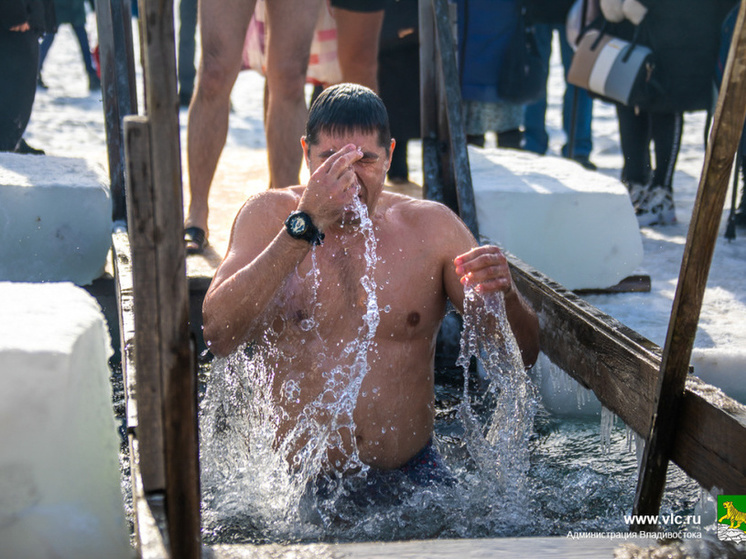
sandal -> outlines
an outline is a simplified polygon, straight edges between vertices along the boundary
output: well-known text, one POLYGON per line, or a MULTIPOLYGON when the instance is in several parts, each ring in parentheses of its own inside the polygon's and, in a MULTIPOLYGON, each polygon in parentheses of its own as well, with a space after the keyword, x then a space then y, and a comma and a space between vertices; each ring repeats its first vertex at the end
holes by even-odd
POLYGON ((205 232, 202 228, 194 226, 185 228, 184 233, 184 240, 186 244, 186 252, 188 255, 195 254, 201 254, 209 244, 205 232))

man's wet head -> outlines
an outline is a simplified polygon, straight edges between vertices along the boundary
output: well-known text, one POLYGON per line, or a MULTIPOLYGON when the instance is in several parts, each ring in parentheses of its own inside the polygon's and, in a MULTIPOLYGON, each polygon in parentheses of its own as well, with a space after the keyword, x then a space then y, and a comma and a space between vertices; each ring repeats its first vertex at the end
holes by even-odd
POLYGON ((326 88, 312 104, 307 122, 305 134, 305 141, 310 147, 318 144, 320 134, 324 133, 333 136, 340 136, 355 132, 366 133, 376 133, 379 145, 386 150, 386 156, 390 156, 391 135, 388 114, 382 100, 370 89, 357 84, 343 83, 326 88))

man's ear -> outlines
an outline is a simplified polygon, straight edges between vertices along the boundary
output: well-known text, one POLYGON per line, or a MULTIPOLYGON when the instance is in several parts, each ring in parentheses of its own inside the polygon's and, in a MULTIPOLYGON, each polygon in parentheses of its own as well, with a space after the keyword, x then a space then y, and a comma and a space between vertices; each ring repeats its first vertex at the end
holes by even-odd
POLYGON ((393 137, 391 140, 388 156, 388 163, 386 167, 386 168, 387 173, 389 169, 392 161, 392 158, 396 143, 395 139, 393 137))

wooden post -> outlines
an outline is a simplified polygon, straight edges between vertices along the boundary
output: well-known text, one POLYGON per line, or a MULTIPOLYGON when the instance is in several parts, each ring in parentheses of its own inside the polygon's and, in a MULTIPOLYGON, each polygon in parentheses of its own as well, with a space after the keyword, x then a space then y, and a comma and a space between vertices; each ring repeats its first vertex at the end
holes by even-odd
MULTIPOLYGON (((131 126, 150 140, 150 157, 141 162, 133 161, 130 166, 149 165, 152 185, 155 282, 156 301, 151 311, 156 314, 158 336, 156 348, 160 365, 159 375, 162 383, 162 408, 166 510, 171 556, 181 558, 195 558, 200 556, 200 506, 195 357, 189 330, 189 302, 183 236, 183 210, 175 50, 172 0, 157 1, 141 0, 140 9, 147 121, 134 121, 131 126)), ((133 253, 133 272, 140 264, 138 255, 133 253)))
POLYGON ((477 239, 479 235, 475 204, 466 144, 455 43, 447 0, 420 0, 419 9, 420 27, 421 127, 425 197, 445 203, 458 213, 477 239))
MULTIPOLYGON (((724 84, 718 102, 687 239, 662 360, 655 405, 640 472, 633 511, 634 515, 656 515, 660 507, 672 445, 676 429, 703 297, 728 187, 730 172, 746 114, 746 30, 744 26, 745 6, 741 3, 723 79, 724 84)), ((649 527, 641 524, 630 527, 635 531, 649 527)))
POLYGON ((112 200, 112 221, 125 221, 127 217, 126 212, 124 162, 124 147, 122 121, 125 116, 137 113, 136 85, 131 23, 131 9, 129 0, 96 0, 96 12, 99 43, 99 55, 109 171, 112 200))
POLYGON ((134 387, 137 412, 134 425, 128 426, 136 432, 140 451, 143 490, 147 493, 166 490, 166 478, 164 461, 162 365, 160 359, 160 343, 158 293, 158 275, 154 216, 155 210, 151 155, 150 128, 147 117, 131 117, 124 119, 125 149, 127 172, 128 235, 134 262, 132 267, 135 323, 135 378, 134 387))

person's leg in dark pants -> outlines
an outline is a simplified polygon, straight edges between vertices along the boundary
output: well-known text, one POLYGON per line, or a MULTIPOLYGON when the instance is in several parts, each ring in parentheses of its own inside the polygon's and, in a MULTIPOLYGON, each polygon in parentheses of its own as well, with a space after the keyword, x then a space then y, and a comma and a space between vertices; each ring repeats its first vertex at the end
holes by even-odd
POLYGON ((41 72, 44 62, 53 42, 55 38, 56 33, 46 33, 43 37, 39 47, 38 64, 38 85, 44 89, 48 89, 46 85, 43 81, 41 76, 41 72))
POLYGON ((590 155, 593 147, 592 136, 592 117, 593 101, 587 90, 573 86, 565 81, 571 65, 574 52, 568 42, 564 24, 556 27, 558 31, 561 50, 561 57, 564 70, 565 84, 565 90, 563 98, 563 127, 567 142, 562 149, 562 155, 574 159, 589 170, 595 170, 596 166, 590 161, 590 155), (573 145, 569 146, 572 138, 573 145))
POLYGON ((81 51, 82 57, 89 80, 89 88, 91 91, 100 90, 101 87, 100 80, 93 65, 90 46, 86 30, 84 25, 72 25, 74 31, 78 41, 81 51))
POLYGON ((195 62, 197 11, 197 0, 180 0, 179 7, 178 58, 178 80, 180 105, 187 107, 192 97, 196 73, 195 62))
MULTIPOLYGON (((545 127, 545 118, 547 107, 546 84, 545 82, 543 97, 525 107, 524 118, 523 149, 544 155, 548 148, 549 137, 545 127)), ((535 24, 535 35, 538 51, 545 64, 549 66, 553 28, 551 24, 535 24)))
POLYGON ((649 114, 644 112, 636 114, 634 108, 618 105, 616 107, 618 119, 621 148, 624 161, 621 175, 621 179, 625 184, 632 183, 647 185, 651 177, 651 168, 650 149, 651 135, 649 114))
POLYGON ((36 34, 31 32, 19 32, 1 31, 0 36, 0 57, 3 61, 0 65, 0 151, 14 151, 20 142, 29 121, 35 96, 39 54, 39 42, 36 34))
POLYGON ((655 169, 652 179, 652 186, 662 186, 672 191, 673 175, 680 148, 683 125, 683 115, 679 113, 651 113, 651 131, 655 149, 655 169))

